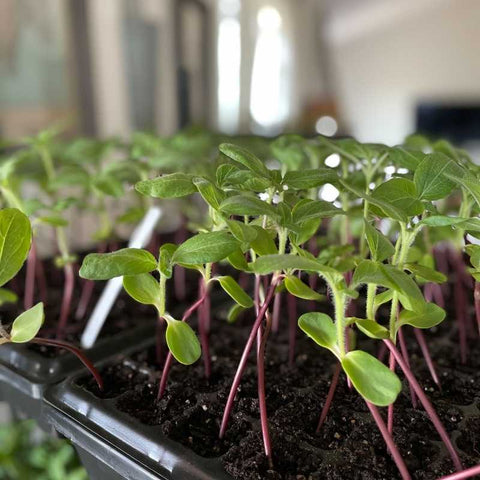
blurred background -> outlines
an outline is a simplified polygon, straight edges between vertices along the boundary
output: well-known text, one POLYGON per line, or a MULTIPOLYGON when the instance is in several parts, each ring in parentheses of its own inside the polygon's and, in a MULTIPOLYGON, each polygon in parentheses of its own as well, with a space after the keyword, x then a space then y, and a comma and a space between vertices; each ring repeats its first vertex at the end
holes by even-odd
POLYGON ((289 130, 305 134, 352 135, 360 140, 395 144, 417 129, 433 135, 442 135, 477 152, 480 135, 480 28, 480 1, 474 0, 82 0, 0 0, 0 138, 21 138, 53 124, 66 125, 69 135, 127 136, 134 130, 150 130, 166 136, 187 125, 198 124, 229 133, 253 133, 272 136, 289 130))

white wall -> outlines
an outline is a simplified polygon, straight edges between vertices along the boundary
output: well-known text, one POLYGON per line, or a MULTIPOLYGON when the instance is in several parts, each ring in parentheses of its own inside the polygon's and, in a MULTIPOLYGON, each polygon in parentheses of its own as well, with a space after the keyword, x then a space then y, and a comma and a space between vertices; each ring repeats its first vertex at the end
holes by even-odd
POLYGON ((353 9, 341 12, 334 18, 330 16, 327 32, 330 58, 338 102, 343 118, 354 136, 361 140, 397 143, 414 129, 414 115, 416 102, 421 99, 464 100, 480 101, 480 0, 406 0, 398 1, 382 0, 363 4, 365 9, 353 9))

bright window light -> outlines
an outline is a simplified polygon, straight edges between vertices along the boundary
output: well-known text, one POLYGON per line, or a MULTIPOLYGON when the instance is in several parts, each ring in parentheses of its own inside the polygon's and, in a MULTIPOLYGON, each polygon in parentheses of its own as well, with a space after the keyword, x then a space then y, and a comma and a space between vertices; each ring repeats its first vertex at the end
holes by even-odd
POLYGON ((324 162, 326 166, 333 168, 337 167, 340 163, 340 155, 336 153, 334 153, 325 158, 325 162, 324 162))
POLYGON ((322 135, 327 136, 332 136, 336 133, 338 129, 338 125, 336 121, 333 117, 329 116, 322 116, 316 121, 315 128, 316 132, 322 135))
POLYGON ((336 200, 339 195, 339 191, 334 185, 330 184, 325 184, 320 190, 319 194, 319 198, 325 201, 329 202, 333 202, 336 200))

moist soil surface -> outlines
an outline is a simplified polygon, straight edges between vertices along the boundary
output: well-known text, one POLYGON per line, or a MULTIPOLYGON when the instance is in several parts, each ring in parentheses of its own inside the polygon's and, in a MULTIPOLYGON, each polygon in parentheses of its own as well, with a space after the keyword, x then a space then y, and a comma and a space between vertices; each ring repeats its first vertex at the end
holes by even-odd
MULTIPOLYGON (((345 378, 342 374, 332 407, 325 423, 319 433, 315 433, 319 415, 326 398, 334 366, 334 357, 297 331, 296 360, 292 367, 288 366, 288 349, 287 320, 283 319, 279 333, 270 335, 266 355, 266 390, 270 431, 273 447, 273 468, 265 459, 259 420, 256 368, 253 354, 244 375, 225 439, 218 440, 219 426, 230 385, 253 320, 252 315, 247 315, 232 326, 224 321, 226 308, 218 310, 213 319, 211 336, 212 376, 206 381, 202 360, 189 367, 176 364, 172 368, 167 392, 159 402, 156 398, 160 371, 155 348, 141 352, 104 368, 102 373, 107 387, 101 394, 92 380, 86 376, 79 383, 99 397, 112 399, 115 408, 132 416, 144 424, 157 426, 160 432, 204 457, 218 458, 227 473, 236 479, 247 480, 264 479, 307 480, 336 479, 396 479, 400 477, 380 434, 363 401, 355 391, 349 389, 345 378)), ((467 365, 461 365, 454 321, 447 319, 442 325, 425 334, 436 364, 442 387, 441 391, 432 381, 412 331, 404 327, 413 370, 432 402, 459 451, 465 468, 480 463, 480 343, 477 336, 471 340, 467 365)), ((394 438, 413 478, 418 479, 435 479, 455 471, 436 431, 422 408, 413 408, 406 383, 395 405, 394 438)), ((359 345, 373 353, 377 352, 379 344, 359 335, 359 345)))

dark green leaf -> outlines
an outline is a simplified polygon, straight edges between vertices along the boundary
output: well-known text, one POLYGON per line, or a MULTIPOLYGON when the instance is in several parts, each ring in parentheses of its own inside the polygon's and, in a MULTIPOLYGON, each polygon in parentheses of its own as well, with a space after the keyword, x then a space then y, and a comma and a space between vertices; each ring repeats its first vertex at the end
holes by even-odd
POLYGON ((327 183, 333 183, 338 179, 338 175, 336 174, 335 170, 327 168, 310 169, 294 171, 290 171, 286 173, 281 183, 289 189, 297 190, 301 190, 319 187, 327 183))
POLYGON ((193 178, 193 183, 197 188, 199 192, 203 198, 213 209, 218 210, 222 202, 226 197, 225 193, 216 187, 213 183, 208 180, 204 178, 198 177, 193 178))
POLYGON ((275 216, 276 214, 275 208, 271 205, 257 197, 248 195, 235 195, 224 200, 220 206, 220 210, 224 213, 228 215, 253 216, 264 215, 271 216, 275 216))
POLYGON ((197 191, 197 187, 193 184, 193 175, 181 173, 172 173, 174 174, 165 175, 154 179, 137 182, 135 185, 135 189, 140 193, 144 195, 156 198, 174 198, 181 197, 195 193, 197 191))
POLYGON ((365 220, 365 232, 367 241, 372 257, 373 261, 381 262, 386 259, 391 257, 394 253, 395 249, 389 240, 385 236, 369 223, 365 220))
POLYGON ((345 213, 342 209, 335 207, 332 203, 320 200, 301 199, 294 207, 292 211, 292 219, 294 223, 301 223, 311 219, 326 218, 345 213))
MULTIPOLYGON (((416 187, 412 181, 404 178, 393 178, 376 187, 370 195, 375 199, 387 203, 391 205, 409 217, 421 214, 424 209, 422 202, 418 198, 416 187)), ((378 214, 374 207, 373 211, 378 214)))
POLYGON ((219 146, 219 150, 225 155, 236 162, 241 164, 246 167, 250 170, 264 177, 269 178, 269 174, 268 170, 260 159, 257 158, 254 154, 243 148, 232 144, 227 143, 223 143, 219 146))
POLYGON ((234 220, 227 220, 226 222, 230 230, 233 235, 239 242, 244 243, 249 243, 253 241, 257 236, 257 231, 254 227, 238 221, 234 220))
POLYGON ((173 256, 178 247, 174 244, 168 243, 161 246, 159 252, 159 262, 158 266, 160 273, 167 278, 171 278, 173 270, 173 256))
POLYGON ((256 254, 263 255, 276 254, 278 250, 276 245, 272 237, 268 231, 261 227, 256 225, 251 225, 256 231, 257 234, 255 239, 250 242, 252 247, 256 254))
POLYGON ((414 264, 408 263, 404 265, 404 268, 412 273, 417 277, 419 277, 424 280, 429 282, 438 283, 443 283, 448 279, 444 274, 426 266, 419 264, 414 264))

